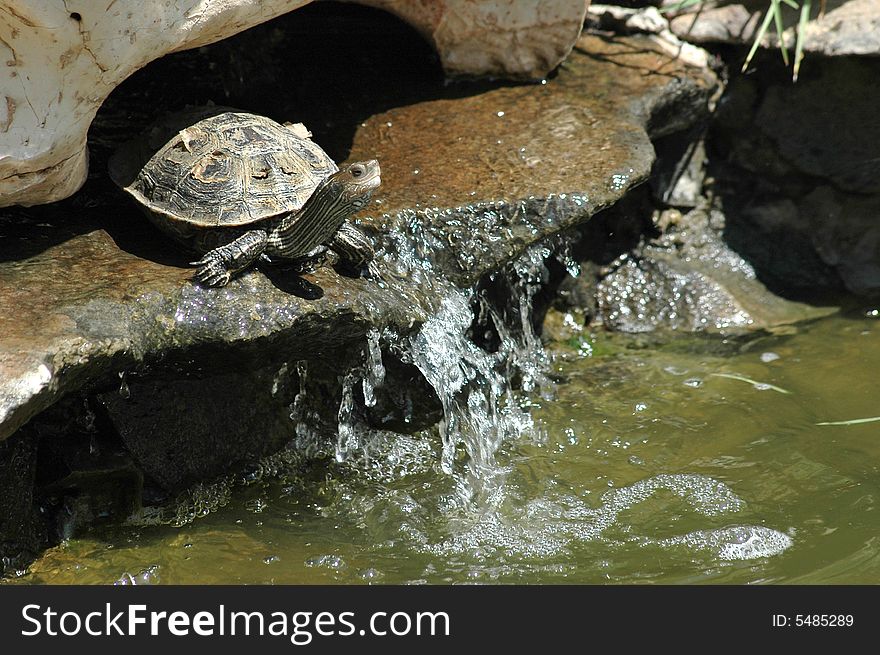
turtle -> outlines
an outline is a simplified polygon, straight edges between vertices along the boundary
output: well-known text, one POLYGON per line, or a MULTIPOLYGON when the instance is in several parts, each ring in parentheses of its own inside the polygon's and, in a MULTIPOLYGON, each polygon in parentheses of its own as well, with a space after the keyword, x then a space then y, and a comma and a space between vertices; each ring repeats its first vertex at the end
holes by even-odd
POLYGON ((287 261, 298 262, 301 272, 320 259, 328 248, 353 267, 362 269, 374 259, 372 241, 348 219, 365 205, 380 184, 380 166, 375 159, 350 163, 340 168, 326 152, 310 138, 311 134, 302 124, 280 124, 269 118, 246 112, 211 108, 182 113, 118 150, 110 159, 110 174, 115 183, 136 199, 157 228, 203 257, 190 264, 197 267, 194 278, 207 287, 224 287, 232 277, 261 260, 273 263, 287 261), (170 133, 171 137, 142 164, 153 143, 170 133), (189 125, 193 116, 206 116, 189 125))

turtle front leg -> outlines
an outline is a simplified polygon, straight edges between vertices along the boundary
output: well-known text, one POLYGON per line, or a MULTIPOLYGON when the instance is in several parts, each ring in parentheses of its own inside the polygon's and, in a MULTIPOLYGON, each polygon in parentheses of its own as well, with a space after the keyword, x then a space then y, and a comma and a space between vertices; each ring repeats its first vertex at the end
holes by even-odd
POLYGON ((358 270, 371 263, 375 255, 375 251, 371 240, 359 229, 350 223, 344 221, 342 225, 326 244, 337 253, 345 263, 358 270))
POLYGON ((226 285, 234 274, 250 266, 266 249, 268 242, 268 234, 262 230, 250 230, 229 243, 209 251, 199 260, 191 265, 199 266, 194 277, 205 286, 214 287, 221 287, 226 285))

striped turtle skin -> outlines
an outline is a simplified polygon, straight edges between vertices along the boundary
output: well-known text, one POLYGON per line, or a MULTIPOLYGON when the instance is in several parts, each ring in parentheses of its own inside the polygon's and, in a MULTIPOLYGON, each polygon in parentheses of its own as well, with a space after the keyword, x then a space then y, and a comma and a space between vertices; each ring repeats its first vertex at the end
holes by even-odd
POLYGON ((195 278, 205 286, 225 286, 233 276, 264 257, 272 261, 294 261, 314 259, 329 247, 343 259, 360 268, 372 260, 373 252, 370 240, 346 220, 363 207, 381 183, 379 163, 374 160, 353 163, 341 168, 312 140, 303 125, 282 125, 261 116, 241 112, 225 111, 208 116, 177 131, 140 167, 130 147, 121 149, 110 161, 111 178, 138 201, 156 226, 203 257, 196 262, 195 278))

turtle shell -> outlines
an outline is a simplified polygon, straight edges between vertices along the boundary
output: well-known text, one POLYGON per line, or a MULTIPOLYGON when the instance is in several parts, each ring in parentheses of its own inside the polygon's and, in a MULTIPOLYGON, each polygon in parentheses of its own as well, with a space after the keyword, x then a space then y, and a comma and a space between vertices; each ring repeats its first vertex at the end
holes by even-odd
POLYGON ((308 138, 309 134, 303 125, 282 125, 266 117, 236 111, 225 111, 200 120, 178 131, 140 167, 134 151, 148 147, 143 139, 127 150, 123 149, 111 160, 111 177, 148 209, 159 226, 182 238, 202 229, 242 226, 300 209, 319 183, 338 169, 333 160, 316 144, 308 138))

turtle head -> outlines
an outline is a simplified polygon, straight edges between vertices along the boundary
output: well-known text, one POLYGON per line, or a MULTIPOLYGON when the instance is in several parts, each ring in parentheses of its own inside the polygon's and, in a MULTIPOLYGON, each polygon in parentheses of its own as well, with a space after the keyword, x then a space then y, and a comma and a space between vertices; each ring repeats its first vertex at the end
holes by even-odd
POLYGON ((381 184, 379 163, 375 160, 368 160, 349 164, 327 178, 323 184, 323 193, 331 197, 340 211, 346 214, 352 214, 363 208, 369 200, 372 194, 381 184))
POLYGON ((272 246, 280 257, 296 258, 306 254, 332 237, 348 217, 365 207, 375 189, 381 185, 380 168, 376 159, 349 164, 320 182, 300 211, 287 214, 277 227, 272 246))

